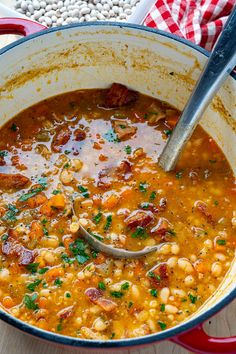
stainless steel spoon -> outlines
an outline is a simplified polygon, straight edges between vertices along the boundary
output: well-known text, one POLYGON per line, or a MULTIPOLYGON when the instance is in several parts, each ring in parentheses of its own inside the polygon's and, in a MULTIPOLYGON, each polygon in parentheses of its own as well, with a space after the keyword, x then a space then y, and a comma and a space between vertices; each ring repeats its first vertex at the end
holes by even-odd
POLYGON ((194 90, 191 95, 173 132, 160 156, 159 161, 160 166, 166 171, 172 170, 175 166, 186 144, 207 107, 220 87, 236 65, 236 6, 235 6, 218 40, 215 45, 213 50, 197 83, 194 90))
MULTIPOLYGON (((150 253, 160 250, 162 246, 167 244, 168 243, 163 243, 152 246, 148 246, 143 249, 139 251, 131 251, 119 248, 115 248, 115 247, 108 245, 97 239, 88 232, 84 227, 80 225, 80 229, 79 232, 81 236, 85 239, 94 250, 98 251, 113 257, 114 258, 139 258, 144 256, 150 253)), ((174 243, 170 243, 168 244, 172 244, 174 243)))

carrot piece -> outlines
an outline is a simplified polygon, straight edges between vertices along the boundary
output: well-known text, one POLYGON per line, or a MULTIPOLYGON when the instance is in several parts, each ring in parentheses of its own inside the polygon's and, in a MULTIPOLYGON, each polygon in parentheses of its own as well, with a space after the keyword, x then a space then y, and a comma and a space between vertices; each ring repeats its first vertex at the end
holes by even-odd
POLYGON ((119 202, 119 196, 114 194, 110 195, 109 197, 102 201, 102 203, 104 208, 109 210, 114 208, 119 202))
POLYGON ((39 206, 43 204, 47 201, 47 198, 44 193, 40 193, 36 195, 35 196, 28 199, 27 203, 29 207, 29 208, 34 209, 32 208, 37 208, 39 206))
POLYGON ((132 193, 132 189, 127 189, 129 188, 125 189, 123 191, 122 190, 120 194, 121 194, 122 199, 126 199, 131 197, 133 192, 132 193))
POLYGON ((44 235, 43 229, 41 224, 37 221, 33 221, 31 225, 31 229, 29 235, 30 238, 33 239, 39 239, 43 237, 44 235))
POLYGON ((64 209, 65 207, 65 198, 63 194, 58 194, 56 195, 51 198, 50 199, 50 206, 57 209, 64 209))
POLYGON ((47 281, 52 281, 56 279, 58 277, 64 276, 64 269, 61 267, 56 267, 58 268, 53 268, 47 271, 45 275, 47 281))
POLYGON ((46 297, 40 297, 38 301, 38 304, 40 308, 47 308, 48 300, 46 297))
POLYGON ((206 273, 208 270, 208 268, 206 264, 201 260, 199 260, 195 262, 194 265, 195 270, 199 273, 206 273))
POLYGON ((10 308, 14 306, 15 304, 13 299, 9 296, 5 296, 2 301, 2 305, 6 308, 10 308))
POLYGON ((100 253, 99 253, 95 259, 94 260, 95 265, 96 264, 100 264, 104 263, 106 259, 104 255, 100 253))

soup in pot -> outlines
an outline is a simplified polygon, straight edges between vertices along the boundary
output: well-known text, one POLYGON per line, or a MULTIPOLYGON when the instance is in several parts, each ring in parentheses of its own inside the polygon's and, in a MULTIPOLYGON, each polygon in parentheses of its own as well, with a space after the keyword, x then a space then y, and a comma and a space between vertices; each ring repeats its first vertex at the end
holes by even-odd
POLYGON ((235 252, 236 232, 236 189, 234 175, 224 155, 213 139, 198 126, 187 146, 175 170, 166 174, 159 166, 158 158, 181 113, 166 103, 131 90, 120 84, 114 84, 108 89, 85 90, 65 94, 46 100, 20 113, 1 128, 0 134, 0 305, 5 311, 30 324, 49 331, 80 338, 106 340, 143 336, 170 328, 180 323, 196 312, 215 291, 228 271, 235 252), (115 247, 137 250, 160 243, 160 250, 140 259, 114 259, 92 249, 80 235, 79 228, 81 224, 96 238, 115 247))

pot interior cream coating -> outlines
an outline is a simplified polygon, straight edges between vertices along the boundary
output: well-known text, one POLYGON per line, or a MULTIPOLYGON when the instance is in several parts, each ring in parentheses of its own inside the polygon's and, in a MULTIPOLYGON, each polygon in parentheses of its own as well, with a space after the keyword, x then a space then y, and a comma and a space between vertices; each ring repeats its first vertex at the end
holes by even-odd
MULTIPOLYGON (((14 47, 0 56, 0 66, 1 70, 0 83, 0 125, 2 125, 22 110, 46 98, 66 92, 82 89, 107 87, 113 82, 119 82, 145 94, 150 95, 167 102, 182 110, 187 99, 206 59, 204 55, 188 46, 173 39, 154 33, 138 29, 103 25, 66 28, 59 31, 53 31, 29 40, 20 45, 14 47)), ((201 122, 202 126, 219 144, 231 165, 232 169, 236 174, 236 114, 235 103, 236 81, 230 76, 209 108, 201 122)), ((235 287, 236 262, 234 262, 220 287, 212 297, 195 313, 194 317, 198 316, 208 308, 217 303, 235 287)))

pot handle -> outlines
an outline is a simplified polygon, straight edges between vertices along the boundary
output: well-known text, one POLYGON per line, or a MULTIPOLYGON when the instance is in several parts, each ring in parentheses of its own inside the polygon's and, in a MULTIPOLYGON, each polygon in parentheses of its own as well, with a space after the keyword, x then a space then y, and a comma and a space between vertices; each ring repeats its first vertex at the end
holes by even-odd
POLYGON ((203 328, 202 324, 182 334, 178 335, 171 339, 171 341, 197 354, 236 354, 236 336, 226 338, 222 337, 212 337, 206 334, 203 328))
POLYGON ((48 28, 36 22, 27 19, 17 18, 0 18, 0 35, 3 34, 10 34, 27 36, 46 29, 48 28))

